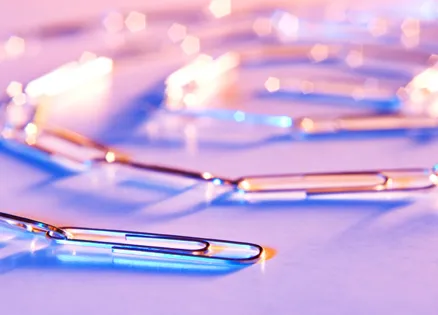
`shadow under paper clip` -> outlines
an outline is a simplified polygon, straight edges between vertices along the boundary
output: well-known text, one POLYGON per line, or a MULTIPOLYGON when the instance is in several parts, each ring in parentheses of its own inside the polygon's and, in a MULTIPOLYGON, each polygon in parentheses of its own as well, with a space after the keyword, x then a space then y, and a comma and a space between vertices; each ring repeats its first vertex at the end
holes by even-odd
MULTIPOLYGON (((128 255, 125 257, 114 257, 110 254, 98 253, 77 250, 70 248, 69 249, 56 246, 56 248, 49 247, 33 253, 18 253, 12 256, 4 258, 0 258, 0 274, 15 269, 71 269, 79 271, 107 272, 116 271, 131 272, 166 273, 186 275, 211 276, 232 273, 247 267, 249 265, 215 265, 201 264, 194 262, 167 260, 153 260, 139 259, 128 255)), ((3 249, 4 248, 0 248, 0 253, 3 249)))
MULTIPOLYGON (((206 255, 186 254, 167 254, 162 252, 146 251, 142 252, 135 248, 120 248, 104 242, 100 243, 84 244, 83 240, 74 240, 78 245, 67 245, 56 242, 52 242, 42 237, 26 237, 16 234, 12 234, 0 226, 4 231, 0 240, 0 274, 16 269, 24 268, 29 269, 70 269, 80 271, 105 272, 112 272, 116 271, 133 272, 167 273, 184 275, 211 276, 232 273, 256 263, 261 263, 274 255, 274 251, 269 249, 266 251, 257 245, 246 243, 238 243, 219 240, 209 243, 209 247, 214 247, 219 259, 206 259, 206 255), (102 244, 106 246, 99 247, 102 244)), ((156 242, 160 239, 154 239, 147 242, 156 242)), ((180 247, 186 244, 179 244, 180 247)))

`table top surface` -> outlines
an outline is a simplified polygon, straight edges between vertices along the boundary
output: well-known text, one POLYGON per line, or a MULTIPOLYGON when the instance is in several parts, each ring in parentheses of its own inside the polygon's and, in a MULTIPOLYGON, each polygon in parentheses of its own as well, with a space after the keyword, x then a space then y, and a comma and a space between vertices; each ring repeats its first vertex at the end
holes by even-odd
MULTIPOLYGON (((30 238, 13 236, 10 230, 0 226, 0 289, 1 313, 11 315, 31 312, 35 314, 137 314, 144 312, 157 314, 435 314, 437 305, 438 245, 438 205, 431 195, 412 203, 325 201, 246 204, 219 201, 206 205, 203 201, 209 192, 203 186, 187 190, 175 180, 171 189, 151 187, 143 182, 125 186, 93 181, 105 172, 101 169, 79 174, 70 174, 49 164, 25 158, 2 147, 0 151, 0 211, 32 217, 58 225, 94 227, 176 234, 253 242, 271 249, 274 255, 263 262, 227 272, 191 271, 153 266, 137 268, 62 261, 47 257, 40 259, 30 252, 36 246, 30 238)), ((147 136, 151 117, 145 108, 154 102, 153 94, 174 65, 164 58, 154 62, 129 62, 117 68, 110 87, 105 93, 80 103, 67 99, 50 110, 49 116, 62 126, 71 128, 112 145, 148 162, 210 172, 236 178, 248 174, 272 174, 416 167, 429 168, 437 162, 438 149, 435 137, 402 136, 398 134, 299 140, 272 136, 273 128, 216 121, 201 125, 190 123, 196 135, 188 136, 183 129, 160 131, 152 138, 147 136)), ((0 83, 3 87, 11 80, 28 80, 77 55, 90 40, 54 41, 43 46, 38 54, 2 64, 0 83)), ((268 105, 289 115, 320 113, 359 113, 367 109, 333 104, 310 104, 303 102, 272 99, 268 105)), ((255 81, 265 79, 265 71, 250 69, 246 75, 255 81)), ((253 98, 251 108, 263 108, 267 100, 253 98)), ((238 83, 243 88, 251 80, 242 80, 238 83)))

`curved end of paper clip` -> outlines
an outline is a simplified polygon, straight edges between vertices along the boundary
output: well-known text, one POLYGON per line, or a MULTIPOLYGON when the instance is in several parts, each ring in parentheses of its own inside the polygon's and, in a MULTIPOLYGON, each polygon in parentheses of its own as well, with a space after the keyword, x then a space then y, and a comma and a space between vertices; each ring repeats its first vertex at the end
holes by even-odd
POLYGON ((263 257, 264 250, 262 246, 251 243, 183 236, 139 232, 83 228, 77 227, 62 227, 55 231, 51 230, 47 232, 47 236, 58 244, 91 249, 93 248, 98 251, 103 250, 115 256, 128 256, 132 259, 149 260, 162 261, 182 261, 193 264, 243 264, 254 263, 263 257))

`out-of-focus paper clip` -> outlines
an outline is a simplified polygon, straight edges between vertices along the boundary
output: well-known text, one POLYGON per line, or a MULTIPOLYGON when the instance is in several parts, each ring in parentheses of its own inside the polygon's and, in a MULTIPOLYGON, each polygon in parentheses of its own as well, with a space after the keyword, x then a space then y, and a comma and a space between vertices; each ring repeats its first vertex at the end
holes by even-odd
MULTIPOLYGON (((290 102, 298 101, 292 97, 300 97, 299 101, 314 101, 317 97, 320 104, 324 96, 324 102, 333 103, 365 104, 372 107, 390 109, 397 105, 397 89, 404 84, 411 75, 407 63, 404 68, 389 69, 402 78, 380 76, 378 71, 387 70, 389 66, 383 67, 383 62, 374 56, 366 56, 373 48, 367 49, 367 54, 363 52, 363 47, 351 45, 329 45, 313 43, 290 46, 269 45, 230 52, 224 54, 216 58, 206 55, 201 55, 192 62, 171 74, 166 81, 166 98, 165 107, 171 111, 183 111, 202 115, 235 110, 245 112, 250 120, 251 114, 255 114, 250 105, 242 105, 242 103, 251 103, 251 97, 265 94, 291 96, 285 99, 290 102), (254 64, 263 66, 264 76, 260 75, 259 67, 251 69, 254 64), (354 56, 360 64, 354 64, 354 56), (246 72, 252 79, 248 82, 246 72), (231 99, 236 94, 236 100, 231 99), (234 103, 239 103, 238 108, 234 103)), ((382 47, 381 54, 389 49, 382 47)), ((381 47, 374 47, 376 53, 381 47)), ((430 54, 422 58, 427 60, 430 54)))
POLYGON ((17 82, 11 82, 7 90, 8 98, 0 106, 0 142, 5 146, 13 150, 35 158, 49 159, 72 170, 78 171, 88 168, 95 161, 104 160, 111 150, 106 147, 73 132, 47 127, 42 127, 45 123, 45 107, 51 104, 49 99, 69 91, 74 92, 108 76, 112 72, 113 62, 110 58, 98 57, 93 54, 89 53, 84 60, 77 61, 66 64, 43 76, 30 82, 25 86, 17 82))
POLYGON ((194 237, 126 231, 97 229, 74 227, 58 227, 31 219, 0 212, 0 221, 5 223, 45 237, 55 244, 78 248, 85 248, 90 251, 110 251, 114 257, 129 256, 142 260, 146 259, 158 260, 187 261, 194 264, 235 264, 254 263, 263 257, 263 248, 257 244, 194 237))
POLYGON ((303 117, 295 120, 292 128, 293 132, 303 135, 311 135, 358 132, 393 131, 432 131, 438 129, 438 64, 435 64, 417 75, 404 87, 399 89, 398 95, 403 103, 398 113, 380 115, 376 114, 349 116, 342 116, 333 118, 303 117))
POLYGON ((421 115, 411 115, 395 114, 393 115, 371 115, 343 116, 332 118, 305 117, 296 119, 292 127, 292 132, 294 136, 301 137, 320 135, 337 134, 343 133, 346 134, 368 132, 413 132, 418 131, 425 132, 432 131, 438 128, 438 118, 421 115))
MULTIPOLYGON (((400 47, 384 45, 327 44, 321 43, 296 44, 291 46, 277 45, 262 45, 254 48, 248 47, 225 53, 216 58, 205 54, 199 56, 194 61, 172 73, 166 80, 167 107, 171 110, 183 109, 202 112, 211 108, 221 109, 218 102, 210 104, 212 99, 227 93, 227 89, 239 83, 242 71, 248 71, 251 76, 253 65, 261 65, 265 73, 264 81, 256 81, 255 89, 252 82, 244 82, 241 93, 250 95, 259 92, 300 94, 304 99, 316 96, 339 99, 349 99, 354 103, 367 101, 371 103, 392 102, 397 98, 396 91, 434 63, 435 56, 428 51, 408 51, 400 47), (280 78, 275 72, 283 72, 276 64, 283 67, 289 63, 290 68, 288 72, 294 71, 294 76, 280 78), (207 82, 212 87, 207 88, 207 82)), ((233 106, 223 104, 224 110, 233 106)))
MULTIPOLYGON (((436 100, 435 82, 436 72, 436 56, 426 51, 408 51, 400 47, 368 45, 334 45, 314 44, 287 47, 275 46, 227 53, 217 58, 206 55, 199 56, 195 61, 171 74, 167 79, 165 107, 171 112, 192 115, 232 120, 239 122, 258 123, 285 128, 290 128, 294 131, 321 133, 334 133, 344 131, 397 130, 427 130, 435 127, 436 123, 434 112, 436 100), (351 117, 326 117, 320 120, 309 117, 290 117, 284 106, 257 107, 251 104, 251 97, 263 90, 269 94, 287 94, 299 96, 298 102, 308 99, 322 103, 337 104, 349 100, 349 104, 367 103, 378 109, 379 113, 368 113, 351 117), (238 82, 244 79, 236 70, 254 62, 267 59, 314 62, 314 73, 307 68, 297 70, 304 78, 283 79, 273 75, 269 76, 264 83, 259 82, 258 91, 243 84, 240 92, 238 82), (324 76, 317 76, 317 71, 335 65, 336 69, 324 76), (352 119, 351 130, 347 126, 352 119), (387 114, 382 114, 381 109, 387 114)), ((295 99, 285 98, 291 102, 295 99)))
POLYGON ((144 163, 124 154, 68 130, 63 131, 46 129, 43 134, 61 142, 76 146, 72 151, 78 151, 77 147, 82 148, 86 154, 78 152, 77 158, 73 158, 67 153, 56 147, 49 149, 42 146, 41 140, 38 136, 31 142, 26 144, 30 147, 47 153, 52 157, 56 157, 55 162, 73 161, 77 165, 88 168, 92 166, 115 165, 128 167, 138 171, 152 172, 175 178, 183 178, 213 184, 213 186, 228 188, 223 191, 212 196, 210 202, 216 198, 224 198, 230 200, 251 201, 325 199, 392 200, 409 199, 421 192, 428 191, 436 186, 437 182, 436 169, 403 169, 328 173, 289 174, 258 176, 246 176, 236 179, 221 177, 205 171, 194 171, 173 167, 144 163))

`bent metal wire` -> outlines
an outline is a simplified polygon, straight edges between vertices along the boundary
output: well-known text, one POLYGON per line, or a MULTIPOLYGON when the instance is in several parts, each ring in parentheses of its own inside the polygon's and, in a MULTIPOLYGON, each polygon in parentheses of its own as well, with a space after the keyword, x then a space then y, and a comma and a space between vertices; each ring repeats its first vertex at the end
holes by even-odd
MULTIPOLYGON (((229 199, 254 200, 325 198, 363 198, 400 197, 408 192, 428 190, 436 185, 436 172, 422 169, 390 170, 381 170, 350 173, 346 172, 330 173, 277 175, 263 176, 248 176, 238 179, 220 177, 205 171, 194 171, 154 164, 143 163, 128 155, 77 133, 38 122, 41 97, 55 93, 54 89, 67 86, 48 83, 58 82, 63 78, 55 75, 48 80, 46 75, 29 83, 24 90, 20 86, 3 105, 3 127, 0 140, 7 147, 31 157, 42 157, 73 171, 85 171, 90 168, 110 164, 120 165, 143 171, 147 171, 193 179, 228 188, 232 191, 229 199), (378 192, 370 197, 369 192, 378 192), (27 107, 28 102, 35 103, 27 107)), ((90 69, 90 63, 99 70, 93 75, 106 74, 111 70, 111 60, 100 57, 75 66, 72 73, 69 72, 69 84, 87 75, 87 79, 91 74, 81 72, 83 68, 90 69)), ((367 126, 375 129, 375 124, 370 122, 367 126)), ((408 123, 412 125, 415 120, 411 117, 408 123)), ((383 121, 380 125, 387 126, 389 122, 383 121)), ((353 127, 358 128, 362 126, 356 122, 353 127)), ((66 75, 62 70, 54 73, 66 75)), ((374 119, 385 119, 378 116, 374 119)))
POLYGON ((259 123, 290 129, 293 135, 306 135, 384 131, 432 130, 438 128, 438 118, 436 117, 437 91, 435 83, 438 77, 438 57, 429 51, 421 50, 407 50, 399 46, 369 44, 365 45, 347 44, 298 44, 292 46, 274 45, 238 50, 224 54, 216 58, 206 55, 200 56, 191 63, 177 70, 167 78, 165 108, 172 113, 201 116, 233 120, 238 122, 259 123), (378 106, 379 112, 346 116, 325 117, 291 117, 283 108, 281 113, 260 113, 249 105, 241 105, 252 101, 247 99, 243 102, 240 98, 236 109, 230 103, 229 96, 235 77, 233 72, 249 64, 271 60, 295 60, 312 64, 317 69, 325 64, 335 64, 341 69, 337 75, 344 76, 340 83, 330 81, 330 78, 294 78, 294 84, 288 84, 288 78, 284 80, 271 76, 254 91, 243 91, 244 97, 262 91, 272 95, 276 93, 296 95, 301 95, 300 101, 323 96, 332 103, 341 102, 349 99, 351 104, 359 104, 365 102, 378 106), (371 86, 367 86, 371 72, 387 71, 397 74, 397 78, 377 77, 371 86), (352 78, 351 73, 362 78, 362 82, 352 78), (226 100, 221 104, 222 93, 226 100), (405 79, 408 84, 402 83, 405 79))
POLYGON ((32 134, 29 141, 24 138, 10 138, 6 141, 16 142, 44 153, 53 161, 64 166, 74 166, 75 170, 85 170, 99 165, 112 164, 127 166, 138 170, 155 172, 163 174, 209 182, 217 186, 224 186, 230 188, 232 192, 227 198, 234 200, 256 201, 265 200, 294 200, 334 198, 345 199, 403 199, 412 197, 411 193, 423 192, 435 188, 438 182, 436 169, 401 169, 366 171, 346 172, 286 174, 255 176, 246 176, 235 179, 217 176, 209 172, 187 170, 173 167, 150 164, 140 162, 131 157, 76 133, 66 130, 41 128, 36 134, 32 134), (67 151, 63 150, 62 146, 52 145, 48 142, 44 143, 44 137, 53 137, 58 141, 53 144, 63 143, 70 147, 67 151), (69 152, 79 152, 87 153, 72 156, 69 152))
POLYGON ((133 255, 140 259, 156 258, 189 260, 195 263, 213 264, 218 263, 253 263, 263 257, 264 249, 259 245, 250 243, 193 237, 174 235, 160 234, 126 231, 99 229, 75 227, 59 227, 39 221, 6 213, 0 212, 0 221, 10 225, 38 235, 43 235, 53 243, 68 246, 93 248, 98 249, 108 249, 115 255, 120 254, 133 255))
MULTIPOLYGON (((143 163, 126 154, 72 131, 38 123, 39 106, 40 96, 50 94, 42 80, 35 80, 30 82, 22 93, 21 90, 3 104, 4 122, 1 134, 3 145, 33 158, 40 156, 73 171, 85 171, 91 168, 111 164, 124 166, 143 171, 148 171, 198 180, 229 188, 232 192, 229 198, 251 201, 261 200, 323 198, 375 198, 380 199, 404 196, 408 193, 415 191, 426 191, 436 186, 436 170, 423 169, 381 170, 374 171, 302 174, 288 174, 264 176, 246 176, 238 179, 220 177, 206 171, 194 171, 154 164, 143 163), (25 102, 36 102, 30 110, 26 110, 25 102), (17 119, 9 118, 16 111, 17 119), (23 94, 26 101, 22 102, 23 94), (377 193, 369 195, 370 191, 377 193)), ((111 65, 109 60, 97 58, 90 61, 98 64, 111 65)), ((416 121, 410 118, 410 124, 416 121)), ((353 124, 357 129, 360 124, 353 124)), ((108 73, 105 67, 103 73, 108 73)), ((376 127, 371 122, 371 128, 376 127)), ((386 126, 387 122, 380 124, 386 126)), ((53 87, 51 83, 47 86, 53 87)))
MULTIPOLYGON (((427 190, 435 186, 435 171, 413 169, 401 170, 347 173, 343 172, 335 173, 276 175, 262 177, 252 176, 236 179, 225 178, 213 175, 209 172, 201 172, 143 163, 129 156, 74 132, 39 124, 37 118, 41 98, 56 93, 85 78, 89 79, 91 73, 82 71, 88 69, 99 70, 91 74, 98 76, 109 74, 112 69, 112 59, 100 57, 81 63, 75 63, 73 67, 61 68, 51 74, 30 82, 25 89, 15 87, 2 107, 4 119, 1 136, 5 145, 15 150, 25 149, 23 153, 33 156, 42 154, 58 164, 76 171, 83 171, 95 165, 110 164, 118 164, 145 171, 149 171, 195 179, 231 188, 233 192, 239 192, 238 196, 262 196, 269 199, 273 192, 277 192, 276 197, 286 192, 291 199, 333 195, 352 196, 357 193, 364 195, 369 192, 379 192, 376 196, 383 196, 380 192, 397 193, 415 190, 427 190), (18 110, 19 121, 10 123, 8 116, 18 110), (63 82, 67 73, 68 80, 63 82), (30 152, 26 148, 35 150, 30 152)), ((286 125, 308 134, 316 130, 338 132, 344 130, 375 130, 377 120, 379 129, 409 128, 414 129, 435 128, 436 119, 427 115, 409 116, 395 114, 391 116, 381 116, 361 117, 352 123, 346 118, 324 121, 319 124, 310 118, 299 119, 293 124, 286 125)), ((297 58, 313 56, 314 61, 321 62, 330 59, 340 59, 352 45, 337 45, 325 46, 323 59, 312 53, 316 46, 312 45, 280 46, 265 50, 248 50, 238 53, 243 62, 250 62, 261 58, 297 58)), ((368 57, 363 59, 365 65, 381 66, 383 62, 393 66, 401 63, 389 63, 395 57, 391 52, 392 47, 386 47, 384 56, 371 46, 371 50, 368 57)), ((239 66, 239 62, 233 64, 234 58, 225 59, 215 63, 218 73, 198 70, 198 74, 209 72, 210 79, 216 80, 215 76, 239 66)), ((406 61, 407 55, 423 62, 429 61, 430 54, 416 50, 397 55, 402 61, 406 61)), ((189 76, 189 80, 182 82, 183 86, 176 86, 182 88, 194 80, 189 76)), ((408 71, 418 71, 415 63, 408 71)), ((196 83, 202 82, 202 78, 195 78, 196 83)), ((204 70, 209 68, 201 64, 204 70)), ((419 88, 424 90, 420 83, 419 88)), ((179 85, 181 81, 176 80, 179 85)))

